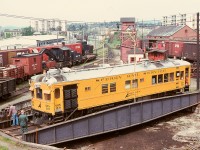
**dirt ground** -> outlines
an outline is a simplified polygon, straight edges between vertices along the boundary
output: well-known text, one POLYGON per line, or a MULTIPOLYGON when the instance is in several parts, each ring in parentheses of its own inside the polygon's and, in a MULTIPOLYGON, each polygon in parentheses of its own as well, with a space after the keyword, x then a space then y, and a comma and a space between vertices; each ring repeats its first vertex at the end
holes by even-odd
POLYGON ((73 142, 65 144, 66 147, 70 149, 85 150, 115 150, 119 149, 130 150, 200 150, 200 114, 198 108, 195 113, 190 113, 186 111, 179 112, 164 118, 141 125, 117 132, 110 133, 103 135, 73 142))

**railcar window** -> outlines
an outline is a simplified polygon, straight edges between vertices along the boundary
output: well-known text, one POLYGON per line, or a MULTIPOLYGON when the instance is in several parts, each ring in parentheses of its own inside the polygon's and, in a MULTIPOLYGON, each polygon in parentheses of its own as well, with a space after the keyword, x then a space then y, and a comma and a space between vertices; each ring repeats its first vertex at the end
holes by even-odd
POLYGON ((174 81, 174 73, 170 73, 170 81, 174 81))
POLYGON ((152 84, 157 84, 157 76, 155 75, 153 76, 152 77, 152 84))
POLYGON ((161 74, 159 75, 158 76, 158 83, 162 83, 163 81, 163 75, 161 74))
POLYGON ((91 87, 85 87, 85 91, 90 91, 91 89, 91 87))
POLYGON ((36 88, 37 98, 42 99, 42 89, 38 88, 36 88))
POLYGON ((60 98, 60 89, 58 88, 56 89, 55 90, 55 97, 56 99, 60 98))
POLYGON ((180 76, 180 72, 178 71, 176 71, 176 77, 179 77, 180 76))
POLYGON ((180 79, 183 80, 184 78, 184 71, 181 71, 180 74, 180 79))
POLYGON ((168 82, 168 74, 164 74, 164 82, 168 82))
POLYGON ((33 98, 34 96, 34 91, 31 91, 31 94, 33 98))
POLYGON ((108 84, 102 84, 102 94, 108 93, 108 84))
POLYGON ((134 80, 132 80, 132 88, 137 88, 138 86, 138 80, 136 79, 134 80))
POLYGON ((114 82, 115 83, 110 83, 110 92, 116 92, 116 83, 114 82))
POLYGON ((44 93, 44 96, 45 100, 51 100, 51 95, 49 94, 44 93))
POLYGON ((188 76, 189 68, 186 68, 185 71, 185 72, 188 76))
POLYGON ((131 81, 130 80, 126 80, 128 81, 125 81, 125 89, 130 89, 131 85, 131 81))

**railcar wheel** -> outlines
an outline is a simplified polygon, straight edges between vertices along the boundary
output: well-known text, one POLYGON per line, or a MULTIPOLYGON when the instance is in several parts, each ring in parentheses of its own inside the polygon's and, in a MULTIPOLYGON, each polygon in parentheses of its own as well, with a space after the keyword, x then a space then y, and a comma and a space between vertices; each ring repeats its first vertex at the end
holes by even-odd
POLYGON ((24 81, 20 78, 19 78, 16 80, 17 84, 20 84, 24 81))
POLYGON ((2 98, 3 100, 7 100, 9 96, 9 94, 5 94, 7 95, 3 95, 2 98))

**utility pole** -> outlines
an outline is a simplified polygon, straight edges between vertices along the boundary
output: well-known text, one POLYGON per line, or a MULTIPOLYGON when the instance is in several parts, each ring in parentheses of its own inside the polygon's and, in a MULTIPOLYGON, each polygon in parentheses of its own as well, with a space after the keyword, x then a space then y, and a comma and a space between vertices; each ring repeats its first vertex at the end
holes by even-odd
POLYGON ((144 24, 143 23, 143 19, 142 22, 142 44, 141 42, 142 46, 142 49, 144 49, 143 42, 143 28, 144 24))
POLYGON ((200 62, 199 57, 200 59, 199 54, 199 11, 197 14, 197 90, 199 90, 199 64, 200 62))
POLYGON ((57 29, 57 46, 58 44, 58 33, 59 31, 57 29))

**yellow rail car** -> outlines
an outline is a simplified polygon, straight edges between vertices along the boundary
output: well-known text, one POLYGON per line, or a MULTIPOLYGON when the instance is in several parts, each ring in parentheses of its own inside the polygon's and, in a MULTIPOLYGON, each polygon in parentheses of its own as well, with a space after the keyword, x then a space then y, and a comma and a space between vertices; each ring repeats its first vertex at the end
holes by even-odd
POLYGON ((61 70, 53 69, 48 71, 47 74, 38 75, 31 78, 31 85, 30 89, 32 92, 32 108, 37 111, 49 114, 53 116, 57 113, 62 113, 71 112, 76 109, 81 110, 88 109, 109 104, 130 100, 138 101, 138 98, 144 97, 160 93, 164 94, 172 91, 175 92, 182 92, 189 90, 190 80, 190 63, 182 60, 173 60, 168 59, 168 60, 156 62, 145 61, 135 65, 133 64, 128 64, 116 66, 94 68, 90 69, 74 70, 66 70, 65 68, 61 70))

